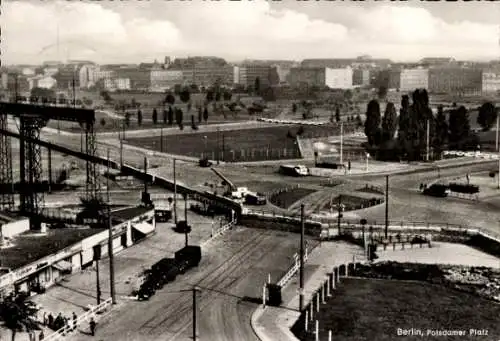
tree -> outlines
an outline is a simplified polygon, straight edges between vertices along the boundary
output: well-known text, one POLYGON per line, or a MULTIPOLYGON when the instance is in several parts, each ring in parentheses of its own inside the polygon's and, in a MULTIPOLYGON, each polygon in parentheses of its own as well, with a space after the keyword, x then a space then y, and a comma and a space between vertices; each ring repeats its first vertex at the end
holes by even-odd
POLYGON ((198 123, 201 123, 203 119, 203 111, 201 106, 199 106, 198 109, 198 123))
POLYGON ((36 87, 31 90, 30 95, 31 98, 46 99, 46 100, 51 99, 56 99, 56 95, 55 91, 50 89, 36 87))
POLYGON ((432 144, 435 154, 440 155, 444 148, 444 147, 448 140, 449 131, 448 130, 448 124, 446 120, 446 117, 443 111, 443 106, 438 106, 438 112, 435 119, 435 125, 436 129, 435 133, 433 137, 432 144))
POLYGON ((112 97, 110 95, 108 91, 101 91, 100 93, 100 97, 106 102, 110 102, 112 101, 112 97))
POLYGON ((384 142, 392 140, 397 129, 398 119, 395 107, 392 102, 388 102, 386 107, 382 121, 382 142, 384 142))
POLYGON ((130 126, 130 116, 131 116, 129 112, 128 111, 125 115, 125 126, 128 127, 130 126))
POLYGON ((152 114, 152 118, 153 124, 157 124, 158 120, 158 114, 156 108, 154 108, 152 114))
POLYGON ((340 122, 341 118, 340 117, 340 109, 337 105, 335 113, 335 120, 336 122, 340 122))
POLYGON ((209 103, 213 101, 214 99, 214 95, 215 97, 214 91, 212 89, 208 89, 210 90, 207 90, 206 97, 206 101, 209 103))
POLYGON ((25 330, 30 331, 39 329, 38 323, 35 318, 37 311, 37 309, 26 303, 27 295, 17 295, 16 297, 10 296, 6 297, 0 304, 0 317, 3 322, 5 327, 11 331, 11 340, 14 341, 16 336, 17 332, 25 330))
POLYGON ((142 118, 143 120, 142 111, 140 110, 138 110, 137 115, 137 121, 139 126, 143 125, 142 124, 142 118))
POLYGON ((380 128, 381 118, 380 110, 380 106, 377 100, 371 100, 368 104, 367 108, 365 126, 365 134, 367 137, 369 145, 374 145, 376 141, 375 140, 380 128))
POLYGON ((174 116, 174 112, 172 108, 173 107, 169 107, 168 112, 168 124, 171 125, 173 124, 174 116))
POLYGON ((388 91, 388 88, 385 86, 380 86, 378 89, 378 98, 381 100, 385 99, 387 95, 388 91))
POLYGON ((188 103, 190 100, 190 92, 188 87, 184 87, 180 93, 180 100, 184 103, 188 103))
MULTIPOLYGON (((177 108, 176 108, 175 112, 176 118, 176 122, 179 127, 181 127, 183 122, 183 113, 181 109, 177 108)), ((182 128, 181 129, 182 131, 182 128)))
POLYGON ((167 94, 165 99, 165 103, 169 104, 169 106, 171 106, 175 104, 175 96, 170 92, 168 93, 167 94))
POLYGON ((479 109, 479 111, 477 119, 477 123, 482 127, 483 131, 487 131, 493 126, 497 119, 498 113, 497 108, 490 102, 485 102, 479 109))
POLYGON ((258 95, 260 92, 261 88, 261 84, 260 77, 256 77, 254 84, 254 90, 258 95))
POLYGON ((224 91, 223 95, 223 99, 226 101, 230 101, 232 97, 232 93, 230 91, 226 90, 227 91, 224 91))
POLYGON ((101 118, 100 123, 102 127, 103 125, 103 128, 106 124, 106 122, 105 118, 101 118))
POLYGON ((451 149, 463 149, 469 141, 470 136, 471 138, 469 118, 467 110, 463 105, 458 108, 451 111, 449 118, 449 141, 451 149))
POLYGON ((163 111, 162 117, 163 123, 163 124, 167 124, 168 112, 165 108, 163 111))
POLYGON ((208 111, 207 107, 205 107, 203 113, 203 118, 205 122, 206 124, 208 120, 208 111))

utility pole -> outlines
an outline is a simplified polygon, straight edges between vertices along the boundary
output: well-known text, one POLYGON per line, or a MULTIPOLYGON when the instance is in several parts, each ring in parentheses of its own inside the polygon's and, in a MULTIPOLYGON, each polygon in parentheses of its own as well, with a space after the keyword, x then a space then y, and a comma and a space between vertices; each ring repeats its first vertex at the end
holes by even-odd
POLYGON ((49 193, 51 193, 52 181, 52 156, 51 149, 49 146, 48 151, 48 177, 49 193))
POLYGON ((338 200, 338 234, 340 237, 341 231, 341 226, 342 210, 341 205, 342 207, 342 195, 339 195, 338 200))
MULTIPOLYGON (((188 201, 187 193, 184 193, 183 198, 184 196, 184 212, 186 227, 187 229, 188 223, 188 216, 187 199, 188 201)), ((186 229, 185 234, 185 246, 188 246, 188 233, 186 229)))
POLYGON ((115 286, 114 269, 114 261, 113 244, 112 221, 110 207, 111 203, 110 200, 109 179, 110 157, 110 152, 108 147, 107 152, 107 174, 108 172, 107 181, 107 205, 108 235, 108 246, 109 260, 110 282, 110 291, 112 302, 112 304, 116 304, 115 286))
POLYGON ((147 175, 147 167, 148 161, 146 155, 144 158, 144 193, 146 194, 148 192, 147 175))
POLYGON ((343 122, 341 122, 340 131, 340 164, 343 165, 343 122))
POLYGON ((430 144, 429 146, 430 134, 430 126, 429 119, 427 119, 426 124, 426 162, 430 161, 429 160, 430 144))
POLYGON ((174 207, 173 211, 174 215, 174 222, 176 226, 177 224, 177 214, 176 210, 177 206, 177 192, 176 173, 176 160, 174 157, 173 162, 173 170, 174 188, 174 207))
POLYGON ((99 267, 99 259, 96 259, 96 282, 97 300, 97 305, 100 305, 101 301, 101 293, 100 284, 99 267))
POLYGON ((218 126, 217 131, 217 163, 219 166, 220 162, 220 154, 219 156, 220 152, 220 129, 218 126))
POLYGON ((193 332, 192 338, 193 336, 193 341, 196 341, 197 339, 197 306, 196 302, 197 296, 197 291, 198 291, 197 287, 193 287, 192 291, 193 297, 193 320, 192 324, 193 328, 192 332, 193 332))
POLYGON ((389 175, 386 175, 386 181, 385 200, 385 237, 387 240, 388 236, 389 216, 389 175))
POLYGON ((302 312, 304 307, 304 251, 304 245, 305 223, 305 219, 304 204, 301 204, 301 226, 300 249, 300 253, 299 284, 300 297, 299 304, 299 311, 302 312))

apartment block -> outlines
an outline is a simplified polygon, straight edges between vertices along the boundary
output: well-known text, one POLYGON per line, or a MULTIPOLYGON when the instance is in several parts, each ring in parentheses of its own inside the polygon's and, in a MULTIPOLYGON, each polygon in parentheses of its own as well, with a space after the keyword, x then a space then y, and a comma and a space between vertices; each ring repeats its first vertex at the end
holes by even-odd
POLYGON ((160 92, 173 88, 177 84, 183 84, 183 71, 179 70, 166 70, 162 69, 160 70, 152 70, 150 75, 151 79, 150 81, 151 83, 150 87, 151 91, 160 92))
POLYGON ((482 69, 450 67, 448 68, 431 68, 429 71, 429 91, 433 93, 442 93, 462 95, 475 95, 480 94, 483 89, 483 74, 482 69))
POLYGON ((429 70, 422 68, 416 68, 414 69, 405 69, 401 70, 400 77, 400 85, 399 87, 400 91, 414 91, 415 89, 419 89, 423 88, 427 89, 429 86, 429 70))
POLYGON ((500 68, 496 68, 498 69, 487 69, 483 70, 482 77, 482 92, 486 94, 495 94, 499 92, 500 92, 500 68))
POLYGON ((366 69, 354 69, 353 72, 353 86, 366 86, 370 85, 370 70, 366 69))
POLYGON ((346 68, 338 68, 340 69, 326 68, 325 71, 325 85, 332 89, 349 89, 353 87, 353 72, 352 68, 348 67, 346 68))
POLYGON ((317 86, 322 87, 327 86, 336 89, 348 89, 353 87, 353 70, 350 68, 343 68, 339 69, 315 67, 309 68, 300 67, 298 68, 292 68, 289 75, 289 81, 291 86, 299 86, 305 84, 312 86, 317 86))
POLYGON ((270 79, 271 71, 272 67, 268 66, 260 65, 245 65, 236 67, 235 66, 236 70, 233 70, 234 74, 239 76, 234 80, 236 84, 240 84, 246 87, 253 87, 255 84, 255 79, 259 78, 261 88, 265 88, 272 85, 270 79))

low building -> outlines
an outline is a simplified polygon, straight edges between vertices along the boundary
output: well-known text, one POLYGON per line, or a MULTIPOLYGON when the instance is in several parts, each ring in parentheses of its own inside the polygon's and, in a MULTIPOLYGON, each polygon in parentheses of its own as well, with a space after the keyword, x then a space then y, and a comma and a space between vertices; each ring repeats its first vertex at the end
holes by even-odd
POLYGON ((302 85, 323 87, 326 86, 333 89, 348 89, 353 87, 353 71, 350 67, 341 69, 323 68, 306 68, 300 67, 298 68, 292 68, 290 72, 289 79, 290 85, 297 87, 302 85))
POLYGON ((56 79, 54 77, 48 76, 37 76, 29 78, 28 77, 29 87, 30 91, 34 88, 42 88, 51 89, 55 87, 56 87, 57 83, 56 79))
MULTIPOLYGON (((67 228, 50 230, 45 233, 24 232, 15 236, 10 240, 14 246, 0 249, 1 266, 4 274, 0 276, 0 295, 5 296, 12 292, 25 291, 29 293, 35 292, 40 288, 50 287, 67 274, 79 271, 91 265, 95 258, 101 258, 108 254, 109 230, 92 228, 67 228)), ((139 207, 112 212, 112 241, 113 253, 132 245, 139 240, 154 232, 155 228, 154 210, 139 207)))
POLYGON ((100 70, 99 66, 90 64, 88 65, 83 65, 80 69, 78 74, 79 80, 79 84, 81 88, 88 88, 94 86, 98 80, 96 76, 99 70, 100 70))
POLYGON ((183 84, 183 72, 180 70, 165 70, 151 70, 151 83, 150 90, 153 91, 162 92, 169 89, 174 87, 177 84, 183 84))
POLYGON ((431 68, 429 71, 429 91, 432 93, 442 93, 458 95, 476 95, 481 94, 482 88, 483 73, 481 69, 452 67, 441 67, 439 68, 431 68))
POLYGON ((422 68, 417 68, 413 69, 405 69, 401 70, 400 74, 399 89, 401 91, 413 91, 416 89, 427 89, 429 85, 429 70, 422 68))
POLYGON ((485 94, 495 94, 500 92, 500 68, 495 68, 497 69, 487 69, 483 70, 482 77, 482 92, 485 94))

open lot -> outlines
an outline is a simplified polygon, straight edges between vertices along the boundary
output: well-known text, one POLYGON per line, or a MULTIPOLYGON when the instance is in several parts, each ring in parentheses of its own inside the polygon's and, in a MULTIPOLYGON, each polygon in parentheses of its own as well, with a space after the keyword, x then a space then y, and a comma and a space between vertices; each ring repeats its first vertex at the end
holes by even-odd
POLYGON ((303 188, 299 187, 282 192, 274 195, 270 197, 270 202, 277 206, 285 209, 289 208, 292 204, 306 196, 315 192, 317 190, 308 188, 303 188))
MULTIPOLYGON (((354 341, 374 339, 379 340, 420 340, 423 336, 427 340, 496 340, 500 335, 500 327, 497 322, 497 317, 500 312, 500 306, 493 302, 473 295, 451 290, 442 286, 416 282, 406 282, 394 280, 377 280, 348 278, 342 280, 340 285, 326 304, 321 307, 318 316, 319 320, 320 340, 326 340, 328 336, 328 330, 332 330, 335 340, 346 341, 354 341), (438 336, 428 335, 427 330, 464 330, 465 336, 438 336), (397 334, 398 328, 420 330, 423 335, 403 336, 397 334), (469 335, 471 329, 479 330, 484 329, 488 331, 488 336, 469 335)), ((304 335, 302 331, 303 323, 298 322, 292 329, 296 335, 302 335, 301 340, 314 340, 315 336, 311 333, 304 335)))
MULTIPOLYGON (((160 137, 127 138, 129 144, 157 151, 161 151, 162 147, 164 152, 175 154, 185 155, 196 157, 206 156, 211 159, 216 158, 218 152, 225 161, 257 161, 279 159, 287 159, 300 158, 300 152, 295 140, 287 136, 288 131, 296 132, 299 126, 271 126, 258 129, 249 129, 218 132, 208 132, 180 135, 171 135, 163 137, 163 144, 160 137)), ((306 127, 305 131, 318 131, 326 134, 329 130, 328 127, 306 127)))

